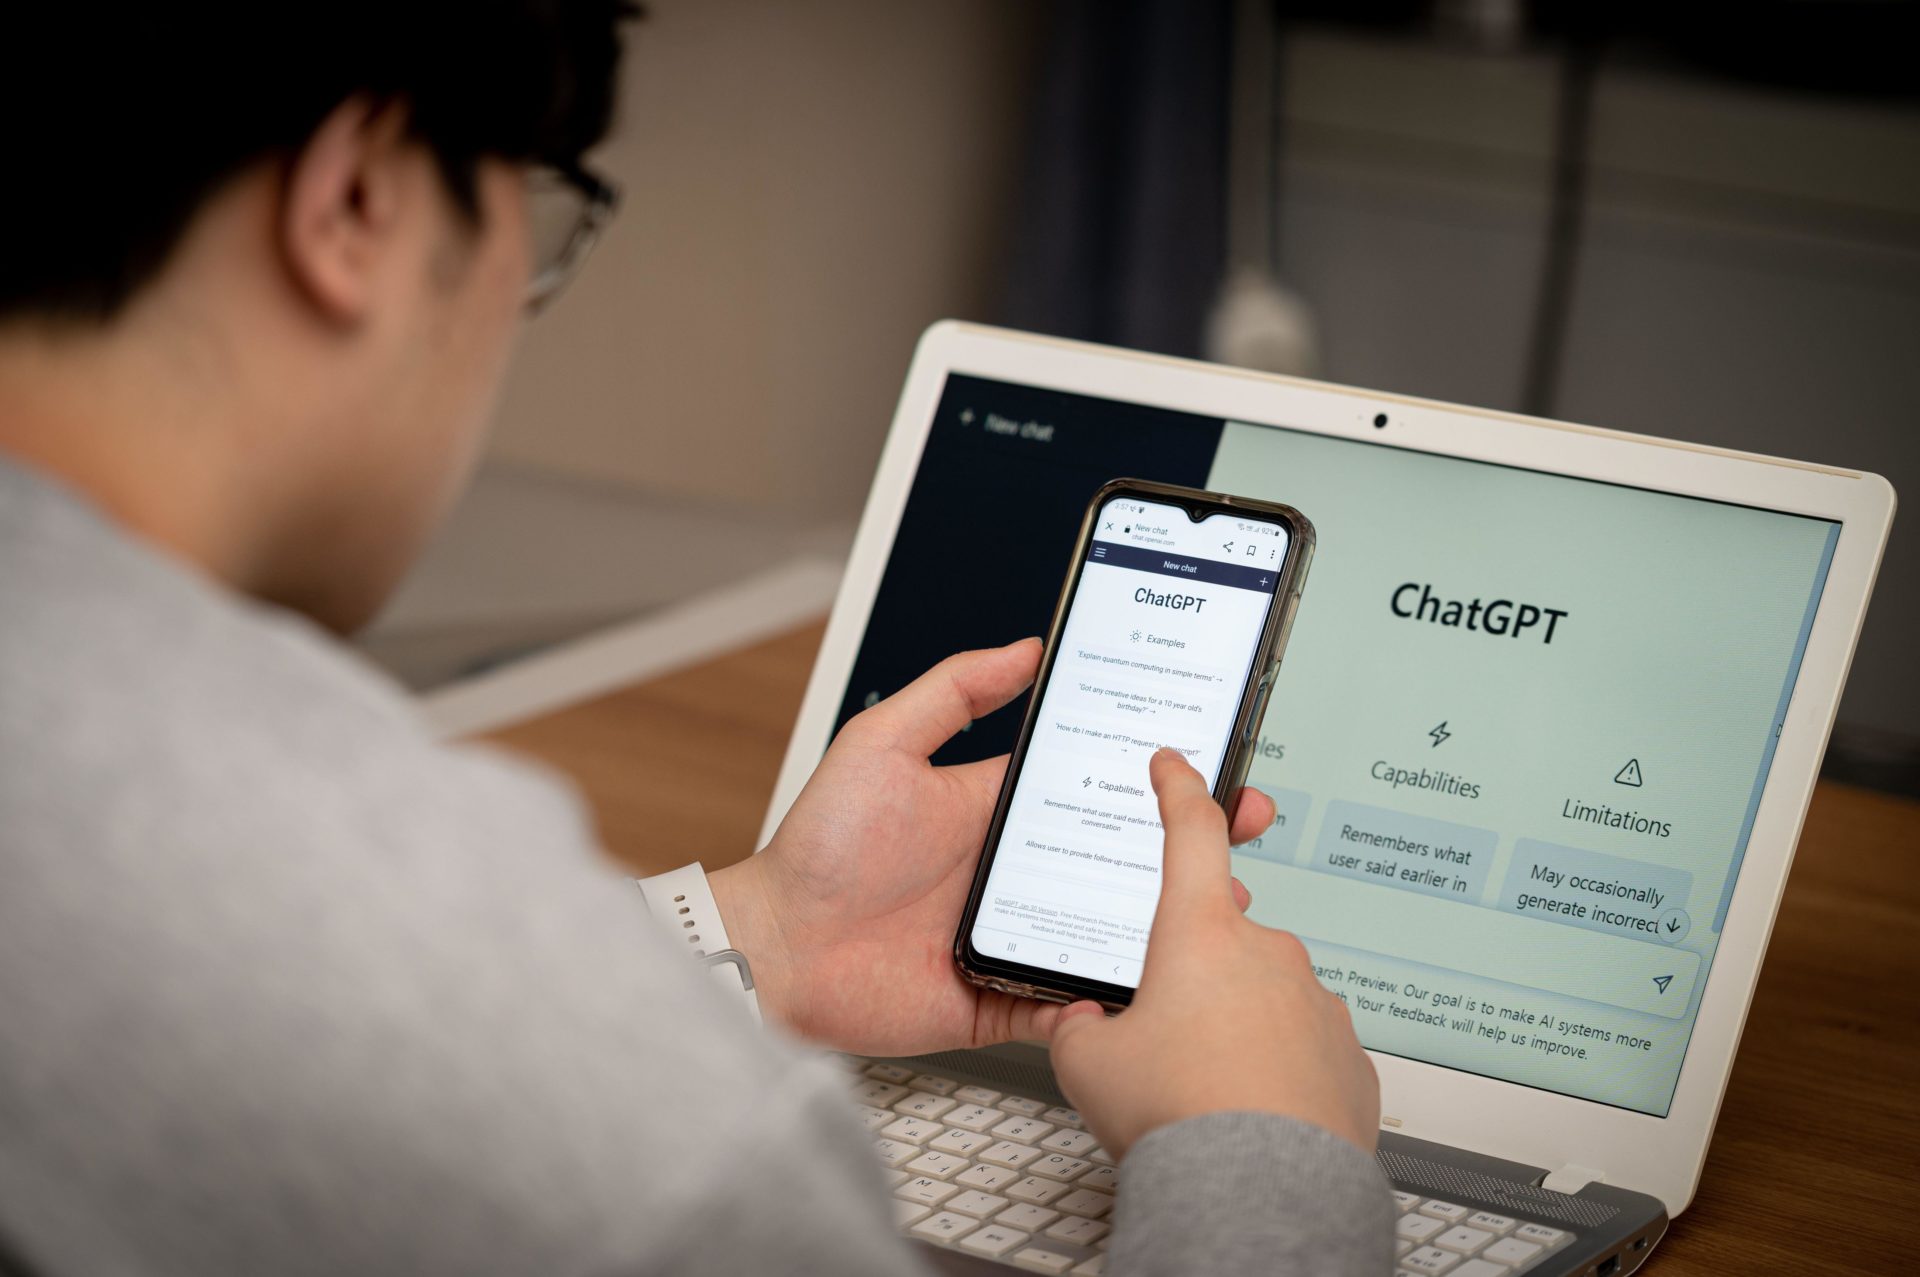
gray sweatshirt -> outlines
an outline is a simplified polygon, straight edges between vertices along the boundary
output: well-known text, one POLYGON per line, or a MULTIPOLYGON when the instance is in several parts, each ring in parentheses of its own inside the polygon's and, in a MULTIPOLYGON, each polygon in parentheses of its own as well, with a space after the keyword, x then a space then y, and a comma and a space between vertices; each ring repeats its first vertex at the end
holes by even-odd
MULTIPOLYGON (((673 950, 602 856, 579 803, 554 779, 487 750, 436 745, 397 689, 299 617, 244 601, 121 533, 64 489, 0 460, 0 1273, 193 1275, 917 1273, 924 1263, 894 1232, 879 1172, 836 1067, 750 1022, 673 950)), ((1371 1158, 1313 1126, 1269 1116, 1227 1113, 1170 1126, 1143 1139, 1126 1159, 1110 1252, 1112 1273, 1384 1273, 1390 1268, 1391 1199, 1371 1158)))

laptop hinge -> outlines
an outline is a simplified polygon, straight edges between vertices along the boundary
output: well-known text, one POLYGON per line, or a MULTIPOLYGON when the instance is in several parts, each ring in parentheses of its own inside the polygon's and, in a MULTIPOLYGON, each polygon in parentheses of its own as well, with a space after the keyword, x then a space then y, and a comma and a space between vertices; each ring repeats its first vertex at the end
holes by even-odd
POLYGON ((1568 1164, 1546 1175, 1540 1183, 1541 1187, 1553 1192, 1571 1195, 1577 1193, 1591 1183, 1605 1181, 1604 1171, 1575 1164, 1568 1164))

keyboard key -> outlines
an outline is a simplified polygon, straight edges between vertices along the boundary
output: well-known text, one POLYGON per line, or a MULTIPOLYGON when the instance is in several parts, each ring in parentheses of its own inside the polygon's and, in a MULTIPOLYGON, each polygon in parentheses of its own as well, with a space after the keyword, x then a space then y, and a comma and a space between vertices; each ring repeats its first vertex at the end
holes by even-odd
POLYGON ((873 1064, 866 1071, 866 1076, 891 1084, 904 1084, 916 1074, 913 1069, 897 1065, 873 1064))
POLYGON ((893 1203, 895 1214, 896 1227, 904 1228, 931 1213, 931 1207, 910 1201, 896 1199, 893 1203))
POLYGON ((1093 1218, 1104 1216, 1111 1210, 1114 1200, 1113 1196, 1081 1188, 1077 1188, 1053 1203, 1056 1208, 1068 1214, 1093 1218))
POLYGON ((1035 1117, 1044 1112, 1048 1105, 1040 1101, 1016 1096, 1004 1096, 998 1102, 998 1106, 1010 1113, 1022 1116, 1035 1117))
POLYGON ((1498 1236, 1504 1236, 1516 1228, 1517 1220, 1483 1211, 1471 1214, 1465 1222, 1468 1226, 1486 1231, 1498 1236))
POLYGON ((907 1088, 877 1080, 868 1080, 853 1087, 853 1097, 860 1103, 886 1109, 896 1100, 909 1093, 907 1088))
POLYGON ((1014 1171, 993 1165, 976 1165, 954 1177, 956 1183, 989 1192, 999 1191, 1022 1177, 1014 1171))
POLYGON ((1415 1250, 1397 1261, 1401 1268, 1420 1274, 1438 1274, 1447 1272, 1460 1262, 1460 1256, 1429 1246, 1415 1250))
POLYGON ((1045 1149, 1075 1157, 1083 1157, 1092 1149, 1098 1147, 1096 1138, 1085 1131, 1069 1129, 1061 1129, 1040 1141, 1040 1146, 1045 1149))
POLYGON ((1022 1202, 1011 1205, 994 1218, 994 1223, 1010 1228, 1032 1233, 1060 1218, 1059 1213, 1035 1204, 1022 1202))
POLYGON ((912 1179, 896 1188, 893 1195, 897 1198, 922 1204, 930 1207, 935 1206, 962 1190, 956 1186, 924 1175, 912 1179))
POLYGON ((883 1164, 890 1168, 896 1168, 920 1155, 922 1150, 917 1146, 883 1138, 876 1141, 876 1150, 883 1164))
POLYGON ((923 1145, 943 1130, 939 1124, 912 1117, 899 1117, 893 1123, 882 1129, 881 1134, 897 1141, 923 1145))
POLYGON ((1024 1144, 1034 1144, 1054 1130, 1053 1126, 1034 1118, 1015 1116, 993 1128, 993 1134, 1002 1139, 1024 1144))
POLYGON ((970 1164, 964 1159, 940 1151, 930 1151, 907 1164, 906 1169, 924 1176, 944 1180, 950 1178, 970 1164))
POLYGON ((1396 1238, 1395 1243, 1395 1252, 1396 1256, 1404 1255, 1414 1248, 1414 1242, 1403 1238, 1396 1238))
POLYGON ((957 1100, 924 1092, 912 1092, 890 1105, 893 1111, 902 1115, 919 1117, 929 1121, 939 1120, 945 1113, 958 1105, 957 1100))
POLYGON ((1074 1263, 1073 1259, 1065 1255, 1035 1247, 1029 1247, 1014 1254, 1011 1259, 1015 1267, 1025 1270, 1058 1276, 1067 1273, 1074 1263))
POLYGON ((1041 1149, 1002 1140, 977 1153, 978 1160, 1014 1169, 1020 1169, 1044 1155, 1041 1149))
POLYGON ((1117 1192, 1118 1171, 1114 1166, 1100 1166, 1089 1172, 1078 1181, 1080 1187, 1108 1193, 1117 1192))
POLYGON ((968 1104, 946 1113, 944 1120, 949 1125, 980 1133, 1005 1120, 1007 1116, 1002 1110, 975 1104, 968 1104))
POLYGON ((1542 1248, 1535 1244, 1511 1238, 1506 1238, 1487 1247, 1480 1257, 1488 1261, 1517 1266, 1526 1264, 1542 1253, 1542 1248))
POLYGON ((1487 1262, 1487 1260, 1477 1258, 1468 1260, 1452 1270, 1448 1277, 1508 1277, 1514 1270, 1504 1265, 1487 1262))
POLYGON ((883 1179, 888 1188, 896 1187, 912 1177, 905 1170, 887 1169, 883 1171, 883 1179))
POLYGON ((1459 1225, 1433 1238, 1431 1243, 1436 1247, 1454 1252, 1464 1256, 1472 1256, 1494 1238, 1492 1233, 1463 1225, 1459 1225))
POLYGON ((961 1242, 961 1249, 967 1250, 993 1258, 999 1258, 1027 1243, 1031 1239, 1026 1233, 992 1224, 974 1233, 961 1242))
POLYGON ((963 1237, 979 1227, 979 1220, 951 1212, 943 1211, 919 1221, 911 1227, 911 1235, 935 1242, 950 1243, 963 1237))
POLYGON ((1111 1230, 1109 1225, 1094 1219, 1069 1215, 1045 1229, 1045 1236, 1074 1245, 1089 1245, 1103 1237, 1111 1230))
POLYGON ((1003 1093, 975 1085, 958 1087, 953 1093, 956 1098, 967 1104, 984 1107, 991 1107, 1000 1100, 1003 1093))
POLYGON ((1397 1222, 1395 1231, 1398 1236, 1417 1242, 1424 1242, 1435 1234, 1444 1230, 1446 1226, 1443 1221, 1421 1214, 1407 1214, 1400 1217, 1397 1222))
POLYGON ((1106 1258, 1105 1254, 1096 1254, 1072 1270, 1071 1277, 1104 1277, 1106 1258))
POLYGON ((995 1142, 991 1136, 952 1127, 932 1140, 929 1146, 937 1150, 970 1158, 979 1149, 989 1146, 995 1142))
POLYGON ((1075 1110, 1068 1108, 1056 1106, 1048 1109, 1041 1115, 1044 1120, 1053 1124, 1079 1128, 1083 1126, 1083 1121, 1080 1114, 1075 1110))
POLYGON ((1115 1159, 1102 1147, 1098 1147, 1089 1152, 1087 1156, 1090 1160, 1110 1166, 1115 1164, 1115 1159))
POLYGON ((1051 1153, 1043 1156, 1029 1167, 1029 1172, 1036 1176, 1068 1182, 1092 1167, 1091 1162, 1057 1153, 1051 1153))
POLYGON ((1568 1239, 1569 1234, 1562 1230, 1555 1229, 1532 1223, 1526 1223, 1518 1226, 1513 1235, 1517 1239, 1551 1249, 1559 1245, 1568 1239))
POLYGON ((1007 1187, 1007 1195, 1016 1200, 1042 1205, 1048 1204, 1070 1191, 1068 1185, 1053 1181, 1040 1179, 1028 1176, 1007 1187))
POLYGON ((897 1116, 889 1110, 862 1104, 857 1106, 857 1113, 862 1124, 869 1133, 874 1132, 896 1120, 897 1116))
POLYGON ((1009 1199, 974 1189, 969 1189, 948 1200, 944 1205, 947 1210, 983 1219, 994 1214, 1009 1204, 1009 1199))
POLYGON ((1461 1223, 1471 1213, 1465 1206, 1438 1200, 1427 1200, 1421 1204, 1418 1210, 1425 1215, 1452 1223, 1461 1223))
POLYGON ((1395 1191, 1394 1195, 1399 1210, 1403 1213, 1416 1207, 1421 1199, 1417 1194, 1401 1191, 1395 1191))
POLYGON ((911 1078, 908 1084, 913 1089, 932 1093, 941 1096, 953 1095, 960 1085, 956 1080, 935 1075, 922 1074, 911 1078))

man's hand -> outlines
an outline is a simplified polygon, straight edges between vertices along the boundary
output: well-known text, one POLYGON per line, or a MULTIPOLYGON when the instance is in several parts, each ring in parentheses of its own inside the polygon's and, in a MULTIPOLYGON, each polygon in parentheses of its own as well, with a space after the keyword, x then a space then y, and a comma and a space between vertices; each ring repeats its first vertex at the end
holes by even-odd
MULTIPOLYGON (((902 691, 855 717, 843 728, 772 840, 762 853, 710 876, 731 940, 749 957, 765 1014, 815 1041, 864 1054, 901 1055, 1020 1039, 1046 1039, 1062 1007, 975 988, 955 968, 951 947, 1005 770, 1006 758, 935 768, 928 757, 959 730, 1021 694, 1035 677, 1042 644, 1031 638, 1004 648, 964 653, 946 660, 902 691)), ((1249 789, 1237 805, 1235 828, 1239 841, 1259 835, 1273 820, 1272 803, 1249 789)), ((1245 890, 1233 882, 1230 899, 1245 908, 1245 890)))
POLYGON ((1110 1020, 1094 1002, 1076 1003, 1055 1017, 1051 1058, 1063 1087, 1108 1150, 1120 1158, 1135 1141, 1157 1127, 1207 1113, 1250 1110, 1300 1118, 1370 1151, 1375 1145, 1380 1114, 1377 1075, 1357 1040, 1345 1005, 1320 985, 1298 939, 1242 917, 1230 889, 1227 825, 1201 777, 1176 753, 1162 749, 1150 763, 1165 835, 1162 886, 1138 993, 1128 1009, 1110 1020))

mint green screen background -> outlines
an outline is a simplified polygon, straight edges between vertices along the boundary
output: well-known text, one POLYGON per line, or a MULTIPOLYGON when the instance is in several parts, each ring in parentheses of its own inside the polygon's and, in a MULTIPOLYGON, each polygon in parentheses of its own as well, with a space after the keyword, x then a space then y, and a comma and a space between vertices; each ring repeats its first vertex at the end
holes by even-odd
MULTIPOLYGON (((1275 795, 1284 822, 1235 861, 1258 920, 1300 934, 1329 988, 1345 998, 1367 1047, 1657 1115, 1667 1112, 1723 921, 1724 904, 1838 526, 1823 521, 1258 426, 1228 423, 1207 484, 1214 490, 1293 503, 1318 526, 1319 545, 1249 779, 1275 795), (1544 621, 1516 638, 1394 616, 1393 591, 1412 582, 1448 599, 1507 600, 1566 611, 1544 643, 1544 621), (1640 897, 1591 900, 1658 931, 1638 931, 1532 910, 1515 926, 1515 895, 1541 886, 1537 843, 1551 845, 1546 862, 1640 897), (1386 829, 1397 812, 1411 840, 1474 849, 1451 890, 1383 878, 1397 862, 1339 828, 1386 829), (1670 829, 1665 837, 1568 816, 1578 805, 1629 812, 1670 829), (1462 790, 1396 788, 1375 775, 1383 767, 1445 775, 1462 790), (1673 986, 1650 985, 1664 954, 1672 950, 1673 986), (1554 957, 1564 948, 1580 969, 1556 976, 1554 957), (1335 873, 1328 857, 1343 853, 1361 864, 1335 873), (1635 760, 1640 786, 1617 780, 1635 760)), ((1587 899, 1564 885, 1555 899, 1587 899)))

